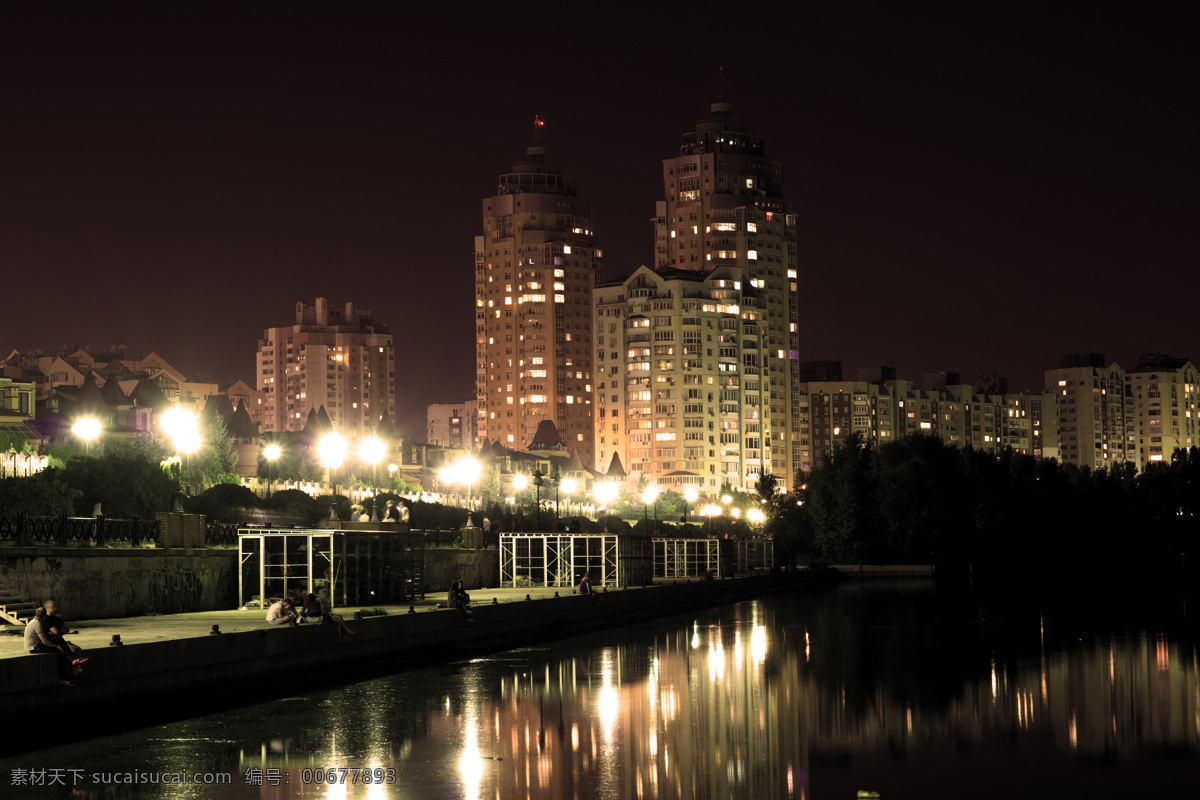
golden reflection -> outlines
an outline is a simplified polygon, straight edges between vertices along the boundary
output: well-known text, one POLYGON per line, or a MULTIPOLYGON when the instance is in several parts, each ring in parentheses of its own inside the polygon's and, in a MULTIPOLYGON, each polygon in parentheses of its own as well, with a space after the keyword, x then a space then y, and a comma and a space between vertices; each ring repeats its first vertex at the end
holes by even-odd
POLYGON ((735 631, 734 645, 733 649, 735 670, 740 672, 742 668, 742 664, 744 655, 744 650, 740 631, 735 631))
MULTIPOLYGON (((478 732, 474 707, 468 706, 463 711, 465 717, 466 727, 463 739, 463 749, 458 765, 464 788, 464 797, 468 800, 477 800, 480 796, 480 787, 484 769, 482 756, 478 747, 478 732)), ((386 796, 381 793, 380 797, 386 796)))
MULTIPOLYGON (((767 638, 765 626, 759 625, 753 628, 751 635, 751 653, 756 663, 761 664, 765 661, 767 652, 767 638)), ((806 660, 808 656, 808 636, 806 631, 806 660)))
POLYGON ((697 649, 700 647, 701 641, 699 634, 699 630, 698 623, 695 623, 693 627, 693 635, 691 641, 691 649, 697 649))
POLYGON ((710 642, 707 660, 710 680, 715 682, 721 680, 724 675, 725 658, 724 651, 717 646, 716 642, 710 642))

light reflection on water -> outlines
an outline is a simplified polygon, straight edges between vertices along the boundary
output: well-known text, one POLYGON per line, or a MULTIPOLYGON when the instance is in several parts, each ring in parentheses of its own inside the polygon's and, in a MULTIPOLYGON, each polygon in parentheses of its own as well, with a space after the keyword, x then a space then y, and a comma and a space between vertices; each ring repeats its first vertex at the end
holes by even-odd
POLYGON ((86 771, 226 771, 233 775, 232 787, 79 786, 89 797, 400 798, 450 797, 477 800, 520 798, 853 798, 859 788, 879 791, 882 797, 1059 797, 1082 786, 1098 797, 1121 791, 1182 791, 1200 778, 1200 686, 1196 647, 1187 629, 1117 632, 1068 626, 1043 617, 996 622, 983 612, 940 600, 927 586, 855 585, 793 597, 758 600, 663 621, 377 680, 1 761, 0 782, 6 797, 67 797, 64 788, 12 788, 11 769, 56 765, 86 771), (392 786, 303 783, 304 771, 333 767, 396 770, 392 786), (278 771, 279 785, 246 786, 246 770, 278 771))

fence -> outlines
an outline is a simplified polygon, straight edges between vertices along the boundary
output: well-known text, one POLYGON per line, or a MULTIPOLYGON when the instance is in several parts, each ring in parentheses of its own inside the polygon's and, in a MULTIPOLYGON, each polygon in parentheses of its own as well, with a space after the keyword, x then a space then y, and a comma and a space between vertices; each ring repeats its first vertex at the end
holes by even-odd
POLYGON ((20 545, 99 546, 110 544, 123 544, 134 546, 157 542, 160 535, 160 527, 158 521, 134 519, 107 519, 103 517, 44 517, 19 514, 14 516, 0 517, 0 542, 8 542, 20 545))

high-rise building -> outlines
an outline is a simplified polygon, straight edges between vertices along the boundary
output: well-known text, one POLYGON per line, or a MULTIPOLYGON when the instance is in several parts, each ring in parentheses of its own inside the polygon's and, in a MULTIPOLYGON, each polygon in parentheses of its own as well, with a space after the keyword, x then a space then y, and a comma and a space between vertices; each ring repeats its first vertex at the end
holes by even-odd
POLYGON ((1088 352, 1062 356, 1059 369, 1045 370, 1045 390, 1055 395, 1060 459, 1062 463, 1088 467, 1092 469, 1106 469, 1110 463, 1137 459, 1137 445, 1134 429, 1133 407, 1128 396, 1124 371, 1117 362, 1107 363, 1103 354, 1088 352))
POLYGON ((736 268, 745 287, 756 291, 763 304, 762 317, 756 324, 760 334, 752 342, 755 353, 762 352, 758 365, 745 371, 746 380, 761 380, 764 398, 760 448, 765 470, 774 474, 784 486, 790 488, 800 463, 798 373, 797 219, 783 196, 783 167, 768 157, 762 139, 753 135, 747 125, 732 120, 733 108, 719 88, 711 118, 697 122, 694 131, 684 134, 678 155, 662 161, 665 204, 655 207, 655 269, 694 271, 702 275, 722 267, 736 268))
POLYGON ((1196 367, 1189 360, 1160 353, 1141 355, 1138 365, 1125 374, 1128 401, 1132 410, 1133 430, 1137 445, 1136 456, 1130 453, 1129 458, 1137 458, 1139 467, 1145 468, 1149 463, 1163 461, 1169 463, 1175 450, 1200 446, 1200 407, 1200 388, 1196 367))
POLYGON ((746 284, 738 267, 722 265, 706 273, 668 268, 655 271, 643 266, 630 275, 599 284, 595 292, 596 386, 596 468, 604 472, 618 455, 632 484, 644 477, 666 488, 681 490, 690 484, 712 495, 726 483, 737 489, 753 489, 764 472, 764 438, 769 398, 762 383, 763 323, 767 306, 761 292, 746 284))
POLYGON ((266 328, 257 350, 257 388, 265 394, 262 425, 265 432, 302 430, 310 411, 324 407, 336 431, 350 437, 372 434, 382 419, 395 420, 395 374, 393 340, 389 329, 375 320, 370 311, 358 309, 352 301, 342 306, 330 305, 325 298, 317 298, 313 305, 297 301, 294 326, 266 328))
POLYGON ((500 176, 496 194, 482 201, 483 234, 475 240, 477 371, 477 437, 519 449, 528 446, 542 421, 554 422, 562 441, 586 464, 594 461, 592 388, 593 352, 591 329, 592 293, 601 271, 602 253, 593 234, 589 202, 578 195, 574 180, 547 162, 540 120, 535 120, 534 136, 525 159, 514 164, 511 171, 500 176))

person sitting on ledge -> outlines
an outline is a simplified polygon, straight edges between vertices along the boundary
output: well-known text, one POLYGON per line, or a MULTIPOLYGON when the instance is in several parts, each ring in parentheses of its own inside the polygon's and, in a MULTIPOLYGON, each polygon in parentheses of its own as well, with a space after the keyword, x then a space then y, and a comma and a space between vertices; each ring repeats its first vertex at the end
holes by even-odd
POLYGON ((289 592, 285 598, 274 603, 269 608, 266 616, 266 620, 269 624, 278 625, 297 625, 296 621, 293 615, 294 605, 294 593, 289 592))
POLYGON ((470 600, 469 594, 463 589, 463 580, 458 580, 453 583, 449 592, 448 603, 450 607, 460 609, 468 622, 473 621, 473 613, 468 607, 470 600))
POLYGON ((53 644, 66 644, 68 654, 71 656, 73 666, 77 666, 86 662, 90 659, 83 655, 82 648, 62 638, 68 631, 68 627, 58 614, 57 602, 49 599, 44 605, 46 615, 45 624, 49 631, 49 638, 53 644))
POLYGON ((30 653, 41 653, 46 652, 53 653, 56 657, 56 664, 59 684, 66 687, 73 687, 69 647, 65 644, 54 644, 50 638, 48 628, 45 623, 46 613, 44 608, 38 608, 34 616, 27 624, 25 631, 25 648, 30 653))
POLYGON ((395 500, 388 500, 386 504, 385 522, 400 522, 401 518, 400 510, 395 500))
POLYGON ((342 639, 343 633, 352 635, 356 633, 346 625, 342 616, 333 613, 328 588, 320 588, 317 594, 311 597, 304 607, 302 613, 302 618, 304 622, 332 623, 337 625, 339 641, 342 639))
POLYGON ((599 597, 592 589, 590 585, 590 576, 585 573, 579 584, 578 589, 579 594, 589 596, 590 601, 593 606, 599 605, 600 601, 599 597))

